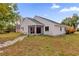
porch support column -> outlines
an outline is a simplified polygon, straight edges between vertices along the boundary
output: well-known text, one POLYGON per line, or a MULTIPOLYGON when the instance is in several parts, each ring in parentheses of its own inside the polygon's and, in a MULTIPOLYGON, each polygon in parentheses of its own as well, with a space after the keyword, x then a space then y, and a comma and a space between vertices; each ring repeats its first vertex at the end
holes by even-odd
POLYGON ((37 33, 36 32, 36 28, 37 26, 35 24, 35 34, 34 32, 35 36, 37 33))

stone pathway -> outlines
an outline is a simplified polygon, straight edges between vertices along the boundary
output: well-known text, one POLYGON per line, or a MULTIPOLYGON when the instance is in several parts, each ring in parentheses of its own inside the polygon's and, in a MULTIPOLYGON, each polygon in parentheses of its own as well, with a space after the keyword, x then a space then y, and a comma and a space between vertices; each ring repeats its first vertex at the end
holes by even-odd
POLYGON ((19 41, 21 41, 27 36, 25 35, 23 36, 21 36, 13 40, 11 40, 4 42, 1 44, 0 43, 0 48, 8 47, 9 46, 14 44, 19 41))

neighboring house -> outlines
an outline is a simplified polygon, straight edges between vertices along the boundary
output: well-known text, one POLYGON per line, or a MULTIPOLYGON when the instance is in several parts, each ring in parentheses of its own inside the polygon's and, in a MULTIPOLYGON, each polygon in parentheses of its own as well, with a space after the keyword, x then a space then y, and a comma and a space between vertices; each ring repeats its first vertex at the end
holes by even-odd
POLYGON ((61 35, 66 33, 65 28, 65 26, 53 21, 39 16, 35 16, 34 18, 29 18, 27 17, 20 21, 22 22, 18 23, 17 22, 16 29, 16 30, 20 30, 16 32, 22 32, 22 33, 30 35, 31 34, 36 35, 40 34, 49 35, 54 35, 52 36, 57 35, 61 35))

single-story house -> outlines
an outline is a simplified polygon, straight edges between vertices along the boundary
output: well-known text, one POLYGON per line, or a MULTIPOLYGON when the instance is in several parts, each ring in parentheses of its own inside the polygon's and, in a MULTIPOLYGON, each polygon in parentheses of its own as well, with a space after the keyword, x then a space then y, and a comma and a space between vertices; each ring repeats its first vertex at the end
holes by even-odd
POLYGON ((66 33, 65 28, 65 26, 61 24, 56 22, 43 17, 37 16, 33 17, 35 18, 31 18, 27 17, 22 20, 19 22, 17 22, 16 27, 16 32, 21 32, 28 35, 32 34, 35 35, 41 34, 46 35, 53 35, 53 36, 57 35, 61 35, 66 33))
POLYGON ((79 32, 79 20, 78 20, 76 25, 78 26, 76 28, 79 32))

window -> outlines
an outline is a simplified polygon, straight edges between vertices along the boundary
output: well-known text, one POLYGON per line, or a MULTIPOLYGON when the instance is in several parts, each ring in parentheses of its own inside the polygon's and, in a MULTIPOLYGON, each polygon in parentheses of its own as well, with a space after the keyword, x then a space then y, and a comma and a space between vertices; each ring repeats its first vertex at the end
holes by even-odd
POLYGON ((62 27, 60 27, 60 31, 62 31, 62 27))
POLYGON ((45 31, 49 31, 49 26, 46 26, 45 29, 45 31))

